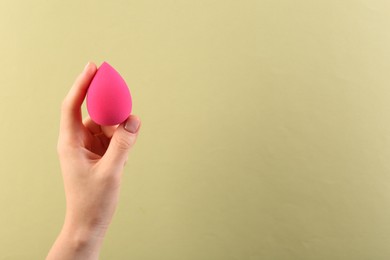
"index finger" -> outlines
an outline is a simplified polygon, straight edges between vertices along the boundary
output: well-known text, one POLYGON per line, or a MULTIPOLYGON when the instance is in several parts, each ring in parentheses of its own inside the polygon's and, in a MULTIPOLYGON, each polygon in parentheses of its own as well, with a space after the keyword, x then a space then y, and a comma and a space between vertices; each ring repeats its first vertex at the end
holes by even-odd
POLYGON ((85 67, 83 71, 76 79, 73 85, 69 91, 62 104, 61 110, 60 133, 65 135, 70 136, 78 131, 82 127, 82 123, 81 106, 85 98, 89 85, 93 78, 97 70, 96 65, 90 61, 85 67))

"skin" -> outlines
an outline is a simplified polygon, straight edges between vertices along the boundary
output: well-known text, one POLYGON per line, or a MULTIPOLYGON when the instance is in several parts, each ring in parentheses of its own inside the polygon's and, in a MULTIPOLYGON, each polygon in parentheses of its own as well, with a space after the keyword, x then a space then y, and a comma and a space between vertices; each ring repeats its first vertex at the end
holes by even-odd
POLYGON ((63 101, 61 108, 60 130, 57 149, 60 162, 66 197, 66 214, 62 229, 47 256, 47 260, 77 259, 89 260, 98 258, 103 241, 117 207, 123 170, 127 160, 129 152, 135 143, 137 138, 140 126, 140 119, 136 116, 132 115, 123 123, 118 126, 102 127, 96 124, 88 117, 82 121, 81 106, 85 98, 88 87, 97 70, 96 65, 92 63, 88 63, 81 74, 77 78, 69 92, 63 101))

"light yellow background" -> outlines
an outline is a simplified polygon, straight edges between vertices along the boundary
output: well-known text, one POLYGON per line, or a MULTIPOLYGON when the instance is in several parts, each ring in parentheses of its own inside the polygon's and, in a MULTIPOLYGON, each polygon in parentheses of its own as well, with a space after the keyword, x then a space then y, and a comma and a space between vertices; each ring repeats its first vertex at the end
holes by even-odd
POLYGON ((155 1, 27 1, 1 0, 0 8, 0 259, 44 259, 61 227, 65 204, 62 182, 56 152, 60 104, 76 76, 90 59, 98 64, 105 60, 112 64, 126 80, 133 95, 134 112, 144 120, 140 135, 126 167, 119 207, 102 249, 101 259, 174 260, 341 259, 390 259, 390 3, 386 0, 283 0, 233 1, 229 0, 155 1))

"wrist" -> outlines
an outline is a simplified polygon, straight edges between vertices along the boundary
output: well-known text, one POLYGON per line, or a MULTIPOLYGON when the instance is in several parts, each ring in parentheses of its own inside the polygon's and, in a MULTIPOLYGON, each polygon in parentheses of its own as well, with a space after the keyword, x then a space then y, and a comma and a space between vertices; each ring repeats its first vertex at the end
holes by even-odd
POLYGON ((100 250, 101 248, 104 236, 101 232, 94 229, 91 229, 81 225, 76 225, 75 223, 65 222, 62 229, 54 244, 49 253, 46 259, 49 260, 75 259, 90 260, 94 260, 99 259, 100 250))
POLYGON ((61 231, 60 236, 71 247, 76 251, 94 251, 99 250, 103 242, 106 230, 99 228, 91 226, 85 225, 71 221, 65 221, 65 222, 61 231))

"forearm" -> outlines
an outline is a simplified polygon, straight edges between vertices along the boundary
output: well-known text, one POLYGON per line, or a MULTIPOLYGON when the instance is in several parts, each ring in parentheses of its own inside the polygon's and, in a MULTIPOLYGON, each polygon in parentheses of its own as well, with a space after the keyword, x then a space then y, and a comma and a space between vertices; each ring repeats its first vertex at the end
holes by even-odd
POLYGON ((104 236, 104 232, 89 228, 81 227, 80 226, 67 223, 65 223, 60 233, 47 256, 46 260, 60 260, 64 259, 69 260, 69 259, 76 260, 95 260, 99 258, 100 251, 103 241, 104 236))

